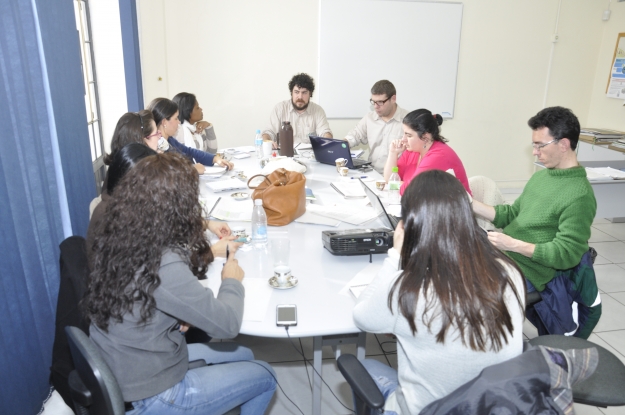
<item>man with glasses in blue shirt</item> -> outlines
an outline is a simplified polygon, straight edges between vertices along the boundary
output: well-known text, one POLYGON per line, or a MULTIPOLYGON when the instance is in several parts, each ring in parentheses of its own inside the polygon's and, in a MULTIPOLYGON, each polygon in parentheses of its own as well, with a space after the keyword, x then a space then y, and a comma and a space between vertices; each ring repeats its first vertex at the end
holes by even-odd
POLYGON ((370 101, 373 111, 369 112, 364 118, 360 120, 356 127, 349 132, 345 138, 349 143, 351 148, 360 144, 369 144, 369 153, 368 160, 372 162, 373 168, 378 172, 383 173, 388 153, 389 144, 394 140, 401 139, 403 134, 402 123, 403 118, 407 115, 407 111, 398 106, 396 102, 396 90, 393 84, 387 80, 380 80, 374 84, 371 90, 371 97, 370 101))
POLYGON ((543 291, 548 283, 554 278, 557 271, 568 270, 578 265, 582 257, 589 249, 590 228, 596 212, 596 202, 593 190, 587 178, 585 169, 578 163, 575 150, 579 139, 580 125, 576 116, 568 109, 561 107, 552 107, 544 109, 528 121, 532 134, 533 154, 545 168, 535 173, 528 182, 519 198, 511 205, 489 206, 473 200, 474 212, 492 222, 498 228, 503 228, 503 233, 489 232, 488 239, 517 262, 528 282, 528 291, 543 291))

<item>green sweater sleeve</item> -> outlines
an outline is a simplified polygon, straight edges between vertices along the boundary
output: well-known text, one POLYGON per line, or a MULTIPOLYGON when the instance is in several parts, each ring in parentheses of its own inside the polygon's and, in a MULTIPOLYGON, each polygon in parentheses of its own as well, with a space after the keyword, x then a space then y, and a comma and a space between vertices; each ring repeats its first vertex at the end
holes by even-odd
POLYGON ((542 265, 557 269, 564 270, 572 268, 578 264, 582 256, 588 249, 588 240, 590 237, 590 230, 594 214, 580 214, 580 212, 586 212, 592 208, 596 211, 596 204, 594 206, 589 206, 588 200, 583 198, 579 198, 565 208, 560 217, 558 226, 558 230, 553 240, 549 242, 536 244, 532 260, 542 265))
POLYGON ((495 212, 495 217, 492 222, 495 227, 500 228, 504 228, 514 220, 519 214, 520 208, 522 202, 523 194, 521 194, 515 201, 512 205, 500 205, 494 206, 495 212))

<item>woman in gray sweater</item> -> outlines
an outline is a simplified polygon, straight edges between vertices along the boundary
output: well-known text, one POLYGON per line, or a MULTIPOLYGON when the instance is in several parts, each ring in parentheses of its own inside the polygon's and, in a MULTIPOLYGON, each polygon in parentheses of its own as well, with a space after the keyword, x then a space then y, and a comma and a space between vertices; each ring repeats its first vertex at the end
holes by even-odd
POLYGON ((411 182, 402 198, 402 220, 395 231, 394 246, 375 279, 360 296, 354 310, 354 320, 361 330, 376 333, 393 333, 397 338, 397 371, 375 360, 367 360, 363 363, 386 398, 385 414, 417 414, 430 403, 445 396, 476 376, 487 366, 507 360, 522 353, 522 324, 524 317, 525 289, 524 282, 516 265, 489 242, 484 231, 477 226, 466 191, 454 176, 439 170, 432 170, 420 174, 411 182))
POLYGON ((242 281, 244 273, 232 254, 223 267, 221 286, 216 297, 199 283, 197 277, 203 275, 214 257, 204 234, 199 199, 199 178, 193 167, 181 155, 170 153, 149 156, 137 163, 120 181, 106 211, 107 218, 95 232, 94 263, 85 300, 86 313, 91 320, 90 335, 118 381, 130 414, 190 414, 223 413, 241 404, 241 414, 263 414, 275 390, 276 383, 273 371, 265 362, 254 361, 250 351, 230 343, 227 352, 210 344, 186 344, 182 331, 189 326, 197 327, 214 337, 231 338, 237 335, 242 324, 244 291, 242 281), (203 357, 211 365, 189 370, 189 359, 203 357))

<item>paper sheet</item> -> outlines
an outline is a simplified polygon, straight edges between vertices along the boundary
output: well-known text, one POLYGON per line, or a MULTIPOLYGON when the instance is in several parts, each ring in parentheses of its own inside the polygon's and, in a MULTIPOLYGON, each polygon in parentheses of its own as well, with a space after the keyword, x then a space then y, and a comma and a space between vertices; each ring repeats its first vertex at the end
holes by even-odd
MULTIPOLYGON (((273 290, 269 285, 267 280, 260 278, 244 278, 242 282, 245 289, 245 301, 243 321, 263 321, 266 313, 273 290)), ((206 280, 199 281, 203 286, 212 290, 214 296, 218 294, 221 283, 221 273, 222 261, 220 262, 216 259, 215 263, 209 268, 209 272, 206 280)))
POLYGON ((341 222, 338 220, 322 216, 307 211, 300 217, 295 220, 295 222, 302 223, 320 225, 324 225, 328 226, 337 227, 341 222))
POLYGON ((376 276, 383 264, 384 263, 375 263, 373 264, 369 264, 356 274, 353 279, 346 284, 338 293, 345 296, 354 296, 357 298, 367 285, 371 283, 376 276))
POLYGON ((310 204, 307 207, 307 212, 335 219, 354 225, 359 225, 368 221, 372 220, 378 216, 372 208, 345 205, 325 206, 310 204))
POLYGON ((243 221, 250 222, 252 218, 253 202, 251 199, 240 201, 232 200, 232 198, 228 196, 224 196, 213 210, 210 217, 226 221, 243 221))

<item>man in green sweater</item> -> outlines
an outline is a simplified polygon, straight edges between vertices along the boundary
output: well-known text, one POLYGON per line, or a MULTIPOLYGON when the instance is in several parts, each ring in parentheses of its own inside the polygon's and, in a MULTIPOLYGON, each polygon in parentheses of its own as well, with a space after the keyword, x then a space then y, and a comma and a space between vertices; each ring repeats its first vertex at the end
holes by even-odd
POLYGON ((596 212, 596 201, 585 171, 578 163, 575 151, 580 133, 580 125, 576 116, 568 109, 560 107, 545 108, 528 121, 532 134, 533 153, 545 167, 531 177, 519 198, 511 205, 489 206, 473 200, 474 212, 490 221, 498 228, 503 228, 503 233, 489 232, 489 240, 497 247, 505 251, 519 266, 528 282, 528 291, 543 291, 547 283, 552 280, 558 270, 568 270, 579 264, 583 254, 587 252, 591 225, 596 212))

